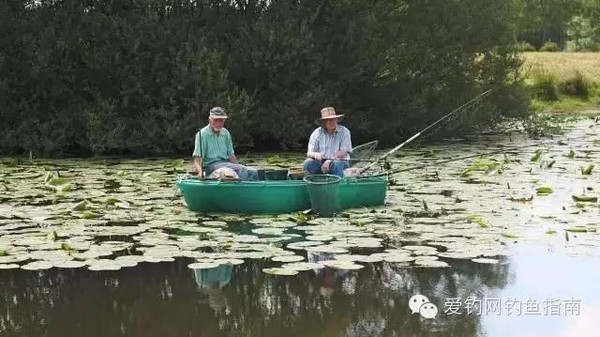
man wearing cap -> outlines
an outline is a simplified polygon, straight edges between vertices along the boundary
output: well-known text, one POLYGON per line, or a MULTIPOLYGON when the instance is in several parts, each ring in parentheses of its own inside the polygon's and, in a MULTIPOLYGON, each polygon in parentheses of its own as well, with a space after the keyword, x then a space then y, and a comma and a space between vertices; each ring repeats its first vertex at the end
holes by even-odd
POLYGON ((352 148, 350 131, 345 127, 338 124, 339 119, 344 116, 342 114, 338 115, 333 107, 326 107, 321 110, 321 118, 315 122, 321 126, 313 131, 310 137, 308 146, 307 157, 303 165, 304 170, 309 174, 328 173, 342 177, 344 170, 349 167, 349 161, 352 148))
POLYGON ((215 107, 210 110, 208 120, 209 124, 196 133, 195 140, 195 147, 193 152, 194 166, 199 178, 203 179, 203 172, 208 176, 214 171, 220 168, 229 168, 236 172, 241 180, 258 180, 258 172, 239 164, 234 153, 231 135, 228 130, 224 128, 224 123, 227 116, 224 109, 220 107, 215 107))

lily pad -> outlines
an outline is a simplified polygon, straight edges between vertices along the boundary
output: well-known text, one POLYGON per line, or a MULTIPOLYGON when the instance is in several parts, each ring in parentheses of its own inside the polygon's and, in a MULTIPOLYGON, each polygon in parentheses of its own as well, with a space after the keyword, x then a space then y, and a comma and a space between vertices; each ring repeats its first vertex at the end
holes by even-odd
POLYGON ((60 268, 82 268, 86 266, 86 263, 82 261, 78 261, 68 260, 70 261, 66 261, 59 263, 54 264, 55 267, 60 268))
POLYGON ((286 269, 290 269, 300 271, 304 271, 315 270, 325 268, 325 266, 321 264, 317 263, 305 262, 297 262, 293 263, 289 263, 282 265, 282 268, 286 269))
POLYGON ((284 268, 266 268, 261 270, 264 271, 262 272, 273 275, 288 276, 298 275, 298 270, 294 269, 284 268))
POLYGON ((45 270, 49 269, 53 267, 53 264, 47 261, 36 261, 21 266, 21 269, 28 270, 45 270))
POLYGON ((356 264, 352 262, 336 260, 325 260, 323 261, 319 261, 318 263, 330 268, 336 269, 349 270, 356 270, 364 268, 364 266, 362 265, 356 264))
POLYGON ((417 260, 416 259, 415 264, 420 267, 439 268, 449 267, 451 266, 447 263, 443 261, 433 260, 417 260))
POLYGON ((17 264, 0 264, 0 270, 18 269, 21 267, 17 264))
POLYGON ((598 201, 598 197, 594 196, 588 196, 582 195, 576 196, 578 195, 572 195, 573 200, 579 202, 596 202, 598 201))
POLYGON ((219 267, 219 263, 212 262, 196 262, 198 263, 194 263, 188 264, 188 268, 193 269, 210 269, 219 267))
POLYGON ((545 186, 541 186, 537 188, 536 187, 537 194, 540 195, 548 195, 553 193, 553 189, 551 187, 545 186))
POLYGON ((272 261, 279 262, 296 262, 303 261, 304 259, 304 257, 297 255, 288 255, 284 256, 275 256, 271 258, 272 261))
POLYGON ((496 259, 486 258, 478 258, 470 260, 476 263, 485 264, 497 264, 500 262, 496 259))

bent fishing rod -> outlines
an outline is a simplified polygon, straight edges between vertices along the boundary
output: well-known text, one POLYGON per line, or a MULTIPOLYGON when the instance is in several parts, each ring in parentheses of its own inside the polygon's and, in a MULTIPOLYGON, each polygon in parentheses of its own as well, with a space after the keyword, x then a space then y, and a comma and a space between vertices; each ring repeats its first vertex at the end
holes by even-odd
POLYGON ((473 103, 478 100, 486 96, 493 91, 489 89, 476 97, 445 115, 436 121, 414 135, 402 143, 381 156, 374 161, 360 169, 359 174, 361 174, 371 168, 379 162, 386 159, 389 156, 402 148, 412 141, 417 138, 430 129, 473 103))

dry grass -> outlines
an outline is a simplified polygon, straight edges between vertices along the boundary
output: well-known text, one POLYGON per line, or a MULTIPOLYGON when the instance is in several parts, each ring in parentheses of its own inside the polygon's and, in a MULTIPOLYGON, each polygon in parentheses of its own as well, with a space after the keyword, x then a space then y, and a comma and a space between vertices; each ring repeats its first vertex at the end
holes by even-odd
POLYGON ((530 74, 533 69, 541 67, 554 74, 560 79, 564 79, 573 73, 574 71, 579 70, 585 77, 594 82, 600 83, 600 52, 590 53, 583 52, 579 53, 569 52, 524 52, 522 54, 525 62, 523 66, 526 76, 530 74))

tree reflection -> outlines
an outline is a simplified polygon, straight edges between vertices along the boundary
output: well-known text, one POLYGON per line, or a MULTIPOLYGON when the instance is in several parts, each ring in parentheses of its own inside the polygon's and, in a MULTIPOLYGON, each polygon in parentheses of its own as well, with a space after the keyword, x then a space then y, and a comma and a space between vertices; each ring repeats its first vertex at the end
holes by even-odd
POLYGON ((262 269, 275 264, 262 261, 248 261, 243 265, 193 271, 187 268, 188 261, 181 260, 174 263, 146 264, 122 271, 96 273, 83 270, 52 270, 41 272, 3 271, 1 277, 0 335, 5 336, 427 336, 431 335, 458 336, 477 336, 480 329, 479 315, 448 316, 444 312, 445 297, 480 296, 504 287, 509 277, 509 265, 478 265, 468 262, 454 262, 452 268, 438 269, 412 268, 386 263, 366 264, 363 270, 343 272, 330 269, 301 273, 296 276, 278 276, 263 274, 262 269), (408 299, 417 292, 426 296, 440 309, 436 319, 428 320, 410 312, 408 299))

